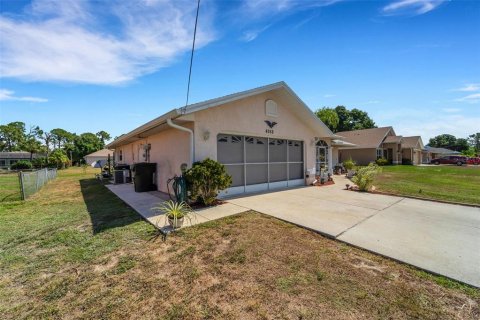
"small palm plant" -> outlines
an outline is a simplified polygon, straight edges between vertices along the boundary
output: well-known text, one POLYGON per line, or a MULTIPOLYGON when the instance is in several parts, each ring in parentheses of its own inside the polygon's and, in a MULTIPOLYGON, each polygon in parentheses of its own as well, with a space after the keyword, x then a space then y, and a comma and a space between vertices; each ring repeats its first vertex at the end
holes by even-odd
POLYGON ((154 210, 159 211, 164 214, 166 219, 170 225, 175 229, 182 227, 185 217, 191 223, 192 216, 194 218, 194 211, 189 207, 187 203, 183 202, 176 202, 169 200, 162 203, 158 206, 151 209, 154 210))

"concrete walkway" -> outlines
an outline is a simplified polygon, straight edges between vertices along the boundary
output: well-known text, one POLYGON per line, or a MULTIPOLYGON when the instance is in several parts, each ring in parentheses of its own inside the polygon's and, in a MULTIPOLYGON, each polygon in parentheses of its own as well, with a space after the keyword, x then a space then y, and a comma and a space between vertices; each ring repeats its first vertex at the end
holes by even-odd
MULTIPOLYGON (((105 186, 111 191, 136 211, 148 221, 159 228, 163 228, 167 226, 167 222, 164 215, 152 209, 154 207, 158 206, 164 201, 169 199, 168 195, 162 193, 157 191, 137 193, 134 190, 133 184, 111 184, 105 186)), ((221 205, 213 207, 195 210, 195 216, 190 220, 186 219, 184 222, 184 227, 198 224, 236 214, 249 210, 231 203, 226 203, 221 205)))
POLYGON ((337 184, 330 186, 300 188, 243 197, 227 200, 231 203, 270 215, 316 231, 325 235, 368 250, 475 286, 480 287, 480 208, 455 205, 383 195, 356 192, 343 190, 347 181, 340 177, 336 177, 337 184))

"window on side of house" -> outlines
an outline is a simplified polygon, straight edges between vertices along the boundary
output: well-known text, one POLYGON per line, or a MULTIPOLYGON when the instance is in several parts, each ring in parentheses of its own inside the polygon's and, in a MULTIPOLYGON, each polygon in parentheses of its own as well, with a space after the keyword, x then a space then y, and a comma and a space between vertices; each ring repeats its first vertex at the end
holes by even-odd
POLYGON ((123 154, 121 149, 119 152, 119 161, 123 161, 123 154))
POLYGON ((377 149, 376 152, 376 158, 379 159, 383 157, 383 149, 377 149))

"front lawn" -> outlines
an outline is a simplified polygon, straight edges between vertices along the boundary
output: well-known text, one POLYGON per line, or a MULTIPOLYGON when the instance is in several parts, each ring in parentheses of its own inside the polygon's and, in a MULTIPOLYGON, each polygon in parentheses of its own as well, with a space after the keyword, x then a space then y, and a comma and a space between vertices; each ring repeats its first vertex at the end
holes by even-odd
POLYGON ((395 166, 387 166, 383 167, 383 172, 376 179, 374 183, 377 190, 394 194, 446 201, 480 205, 480 166, 420 166, 399 165, 395 166))
POLYGON ((21 199, 21 195, 18 173, 5 173, 1 172, 0 175, 0 202, 16 201, 21 199))
POLYGON ((480 315, 480 290, 444 278, 438 277, 324 237, 312 232, 255 212, 250 212, 188 228, 162 242, 152 227, 92 177, 93 171, 83 174, 78 168, 59 171, 59 177, 48 184, 26 202, 19 201, 0 204, 0 319, 46 318, 89 319, 311 319, 370 319, 374 318, 477 319, 480 315))

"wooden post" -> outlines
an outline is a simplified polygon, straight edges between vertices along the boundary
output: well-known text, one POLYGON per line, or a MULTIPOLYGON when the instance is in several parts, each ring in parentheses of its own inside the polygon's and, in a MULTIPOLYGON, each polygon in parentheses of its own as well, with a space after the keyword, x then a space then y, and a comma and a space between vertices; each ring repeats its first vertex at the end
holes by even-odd
POLYGON ((23 182, 23 174, 21 170, 19 173, 19 180, 21 196, 21 200, 25 200, 25 192, 23 182))

